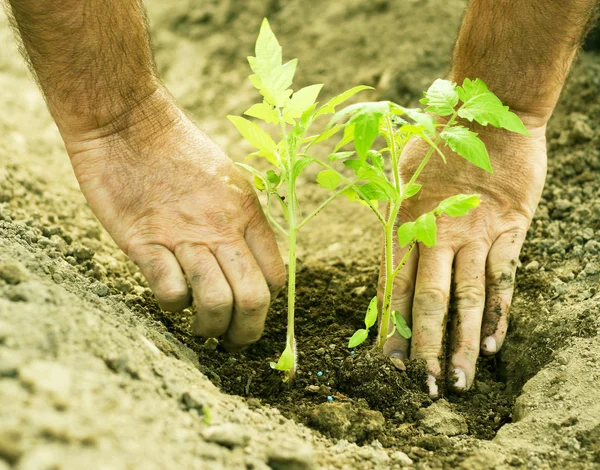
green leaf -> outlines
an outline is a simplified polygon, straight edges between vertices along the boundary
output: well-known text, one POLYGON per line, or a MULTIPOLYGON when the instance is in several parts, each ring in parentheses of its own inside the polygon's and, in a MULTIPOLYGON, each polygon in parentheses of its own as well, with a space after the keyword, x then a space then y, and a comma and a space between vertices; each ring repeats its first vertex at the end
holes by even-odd
POLYGON ((479 195, 475 194, 468 195, 464 194, 459 194, 448 198, 440 202, 436 211, 442 214, 446 214, 451 217, 458 217, 463 216, 468 213, 472 209, 478 207, 480 204, 480 199, 479 195))
POLYGON ((271 362, 270 366, 274 369, 282 371, 286 371, 290 370, 294 367, 295 359, 294 354, 291 348, 287 345, 285 349, 281 355, 277 363, 271 362))
POLYGON ((463 103, 458 112, 459 116, 470 121, 475 121, 484 126, 490 124, 499 128, 504 128, 510 131, 525 135, 529 135, 529 133, 518 116, 510 111, 508 106, 504 106, 499 98, 490 91, 482 80, 478 79, 473 81, 465 77, 462 87, 457 87, 457 93, 463 103))
POLYGON ((305 168, 313 162, 315 161, 315 158, 311 157, 302 157, 298 159, 297 159, 294 166, 293 173, 294 178, 297 178, 305 168))
POLYGON ((339 185, 341 180, 340 175, 336 172, 332 170, 324 170, 319 172, 316 180, 319 185, 324 188, 334 191, 339 185))
POLYGON ((292 83, 297 63, 296 59, 282 65, 282 49, 272 31, 266 18, 265 18, 262 23, 255 47, 255 57, 248 57, 248 61, 256 77, 251 78, 253 85, 258 88, 268 103, 274 106, 283 107, 292 91, 288 89, 292 83))
POLYGON ((363 343, 368 337, 368 331, 364 329, 358 329, 353 335, 350 339, 348 344, 348 348, 353 348, 363 343))
POLYGON ((254 176, 254 184, 256 188, 260 191, 264 191, 266 188, 265 184, 263 179, 257 176, 254 176))
POLYGON ((270 184, 274 185, 278 185, 279 184, 281 180, 280 175, 276 174, 273 170, 268 170, 267 173, 267 180, 270 184))
POLYGON ((354 127, 356 127, 352 124, 348 123, 344 128, 344 132, 342 138, 338 144, 334 147, 333 151, 336 152, 343 147, 354 140, 354 127))
POLYGON ((343 103, 356 94, 361 91, 369 89, 372 90, 373 88, 369 86, 359 85, 348 90, 334 97, 327 103, 320 108, 316 114, 315 117, 325 114, 331 114, 335 112, 335 108, 339 105, 343 103))
POLYGON ((426 112, 430 112, 442 116, 446 116, 451 114, 454 112, 454 108, 458 103, 459 97, 456 89, 456 84, 450 81, 441 79, 437 79, 424 94, 424 98, 421 99, 421 103, 427 106, 425 110, 426 112))
POLYGON ((243 113, 246 115, 251 116, 262 120, 267 123, 278 124, 278 113, 272 106, 265 102, 262 103, 255 104, 250 108, 243 113))
POLYGON ((378 307, 377 298, 375 295, 371 300, 367 309, 365 320, 365 325, 368 331, 376 322, 378 317, 378 307))
POLYGON ((402 196, 405 198, 409 198, 412 197, 418 193, 422 187, 421 185, 414 183, 410 183, 412 184, 407 184, 403 186, 403 192, 402 196))
POLYGON ((358 188, 363 196, 370 201, 383 201, 381 202, 389 201, 389 198, 385 191, 379 186, 372 182, 370 182, 363 185, 357 186, 357 190, 358 188))
POLYGON ((340 130, 344 128, 344 125, 335 125, 335 126, 328 128, 320 134, 306 138, 304 141, 310 145, 307 146, 310 146, 320 142, 328 139, 339 132, 340 130))
POLYGON ((337 152, 333 153, 328 156, 329 161, 336 161, 349 158, 350 157, 354 155, 356 153, 353 151, 343 151, 341 152, 337 152))
POLYGON ((406 322, 404 318, 398 311, 394 310, 393 313, 394 322, 396 329, 400 335, 406 339, 410 339, 412 335, 411 329, 406 322))
POLYGON ((435 216, 431 211, 420 216, 415 222, 415 238, 426 246, 429 247, 435 246, 437 239, 437 228, 435 216))
POLYGON ((462 157, 469 161, 478 167, 490 173, 493 173, 488 153, 484 143, 478 138, 478 134, 462 126, 452 126, 440 134, 442 138, 452 150, 462 157))
POLYGON ((292 119, 298 118, 309 108, 314 104, 323 85, 321 83, 316 85, 312 85, 301 89, 294 93, 289 101, 285 106, 283 110, 283 115, 285 119, 291 118, 292 119))
POLYGON ((370 149, 379 133, 379 124, 382 114, 376 112, 374 113, 366 112, 364 113, 360 113, 354 116, 351 121, 354 126, 354 142, 356 151, 360 158, 366 158, 368 150, 370 149))
MULTIPOLYGON (((421 109, 409 108, 405 108, 392 102, 391 107, 393 112, 400 115, 404 114, 410 118, 416 125, 416 129, 411 129, 412 126, 403 129, 411 130, 413 133, 417 134, 421 132, 429 136, 435 136, 435 120, 431 115, 424 113, 421 109)), ((398 118, 401 124, 408 125, 408 121, 398 118)))
POLYGON ((381 153, 374 150, 369 150, 368 155, 372 162, 374 167, 378 170, 382 172, 384 172, 385 171, 383 155, 381 153))
POLYGON ((411 241, 415 238, 416 234, 415 222, 406 222, 400 226, 397 233, 399 245, 401 247, 407 246, 411 241))
POLYGON ((271 136, 264 131, 259 125, 242 117, 229 115, 228 118, 236 127, 242 136, 252 145, 260 151, 256 154, 265 157, 268 161, 279 168, 279 164, 277 156, 277 146, 271 136))

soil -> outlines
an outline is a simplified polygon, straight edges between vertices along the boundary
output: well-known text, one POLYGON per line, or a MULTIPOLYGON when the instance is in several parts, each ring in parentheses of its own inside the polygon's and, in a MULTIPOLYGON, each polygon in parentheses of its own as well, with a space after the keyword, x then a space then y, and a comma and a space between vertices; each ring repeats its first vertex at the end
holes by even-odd
MULTIPOLYGON (((472 469, 544 468, 591 469, 600 467, 600 291, 600 55, 593 35, 573 69, 547 133, 549 165, 546 187, 522 253, 508 338, 499 356, 480 360, 474 390, 432 402, 423 389, 424 367, 418 363, 394 364, 370 352, 366 345, 348 351, 347 338, 361 325, 364 310, 375 291, 379 240, 369 213, 339 200, 326 210, 327 224, 310 224, 300 241, 297 328, 300 369, 290 385, 269 367, 285 344, 285 295, 274 300, 263 340, 243 353, 227 354, 215 341, 192 337, 190 330, 191 309, 176 315, 160 311, 137 268, 118 250, 95 219, 78 190, 59 137, 40 96, 12 42, 6 20, 0 18, 0 322, 0 469, 100 468, 315 469, 459 468, 472 469)), ((248 149, 224 117, 241 112, 255 101, 245 64, 262 17, 268 15, 288 57, 300 57, 298 86, 322 81, 329 96, 358 83, 375 86, 368 99, 391 99, 415 105, 424 87, 447 71, 453 42, 465 2, 461 0, 302 2, 303 1, 148 1, 158 66, 171 92, 234 159, 243 159, 248 149)), ((316 203, 323 195, 308 172, 300 197, 316 203)))

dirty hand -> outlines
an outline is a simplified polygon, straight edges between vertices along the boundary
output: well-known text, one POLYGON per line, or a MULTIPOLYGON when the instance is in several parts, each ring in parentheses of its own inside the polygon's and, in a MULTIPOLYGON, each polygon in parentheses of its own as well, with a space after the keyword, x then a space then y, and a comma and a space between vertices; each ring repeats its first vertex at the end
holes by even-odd
POLYGON ((192 289, 196 313, 193 329, 196 334, 211 337, 225 335, 226 347, 237 349, 257 341, 261 335, 270 300, 284 284, 285 270, 274 236, 265 218, 253 189, 227 156, 205 135, 160 90, 109 125, 80 134, 62 132, 79 184, 94 213, 120 247, 141 269, 162 308, 176 312, 189 305, 188 283, 192 289))
MULTIPOLYGON (((443 215, 438 221, 438 241, 435 247, 427 248, 419 244, 395 280, 392 309, 399 311, 413 328, 411 343, 397 334, 386 343, 384 353, 402 358, 408 357, 425 360, 429 373, 428 385, 431 396, 438 396, 438 382, 442 377, 446 355, 444 351, 446 323, 452 283, 454 304, 448 341, 450 353, 445 375, 450 387, 457 391, 468 390, 473 383, 479 351, 485 355, 492 355, 500 349, 505 338, 516 270, 519 263, 519 253, 542 192, 546 171, 545 126, 527 125, 532 136, 527 137, 492 128, 474 127, 487 146, 495 174, 488 174, 459 157, 447 148, 441 148, 449 161, 446 165, 439 159, 430 162, 418 180, 423 187, 420 194, 406 201, 399 215, 398 224, 416 219, 420 215, 433 209, 442 200, 457 193, 481 194, 481 205, 466 216, 454 219, 443 215)), ((428 148, 422 141, 412 141, 401 158, 401 171, 405 182, 413 174, 428 148)), ((395 260, 402 259, 405 250, 395 246, 395 260)))

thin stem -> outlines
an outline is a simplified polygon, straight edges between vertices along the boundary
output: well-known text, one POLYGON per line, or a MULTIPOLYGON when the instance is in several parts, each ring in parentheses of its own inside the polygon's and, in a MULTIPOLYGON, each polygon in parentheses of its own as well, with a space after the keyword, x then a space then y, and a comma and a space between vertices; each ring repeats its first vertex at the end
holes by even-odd
MULTIPOLYGON (((382 225, 386 225, 386 221, 382 215, 379 211, 364 194, 359 188, 353 187, 354 191, 366 202, 369 207, 375 214, 379 220, 382 225)), ((351 180, 340 173, 331 166, 321 160, 315 159, 315 163, 316 163, 326 168, 336 172, 340 176, 342 180, 348 184, 354 184, 351 180)))
POLYGON ((441 133, 443 133, 445 129, 453 125, 458 115, 458 111, 455 111, 440 133, 438 134, 434 143, 430 148, 428 152, 411 178, 408 184, 414 184, 427 164, 431 156, 436 149, 441 139, 441 133))
POLYGON ((274 217, 271 212, 271 195, 267 193, 267 208, 266 215, 269 220, 273 226, 277 228, 281 233, 288 237, 289 237, 289 233, 280 225, 274 217))
POLYGON ((409 247, 407 251, 399 264, 394 270, 392 276, 395 278, 401 269, 403 268, 407 261, 412 251, 416 244, 416 240, 413 240, 409 245, 409 247))
POLYGON ((278 107, 279 121, 284 145, 288 175, 287 181, 288 197, 288 226, 289 230, 288 237, 288 301, 287 324, 286 347, 289 347, 293 354, 293 363, 292 368, 288 371, 287 380, 293 379, 296 369, 296 348, 294 331, 295 309, 296 260, 296 204, 295 181, 293 170, 295 163, 295 156, 290 152, 285 123, 280 109, 278 107))
POLYGON ((390 116, 388 115, 386 118, 386 122, 388 127, 389 137, 388 147, 390 150, 390 155, 392 162, 392 172, 394 177, 395 185, 397 190, 400 195, 402 194, 402 185, 401 180, 399 176, 399 171, 398 167, 399 163, 397 150, 396 141, 390 116))
POLYGON ((394 275, 393 260, 393 248, 394 222, 401 206, 391 202, 390 207, 390 216, 385 226, 385 251, 384 256, 385 260, 385 284, 381 318, 379 327, 379 331, 377 343, 377 348, 382 351, 388 336, 388 329, 391 313, 391 307, 393 288, 394 275))
POLYGON ((342 193, 348 189, 353 187, 357 183, 356 181, 343 187, 342 189, 335 192, 327 199, 322 203, 321 203, 317 209, 316 209, 302 220, 297 226, 297 230, 299 230, 309 221, 315 216, 326 206, 342 193))

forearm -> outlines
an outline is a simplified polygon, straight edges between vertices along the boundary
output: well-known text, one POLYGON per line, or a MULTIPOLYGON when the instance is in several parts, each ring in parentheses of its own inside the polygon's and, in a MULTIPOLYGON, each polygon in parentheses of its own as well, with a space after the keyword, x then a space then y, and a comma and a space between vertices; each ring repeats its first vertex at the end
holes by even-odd
POLYGON ((37 0, 8 0, 15 26, 21 37, 25 51, 47 101, 49 109, 62 132, 83 132, 108 126, 137 104, 151 96, 159 87, 155 74, 149 39, 146 28, 143 8, 139 0, 53 0, 41 2, 37 0))
POLYGON ((575 54, 590 26, 594 10, 598 0, 470 0, 455 48, 451 78, 460 83, 466 77, 482 79, 502 101, 524 117, 538 124, 545 124, 554 109, 575 54))

